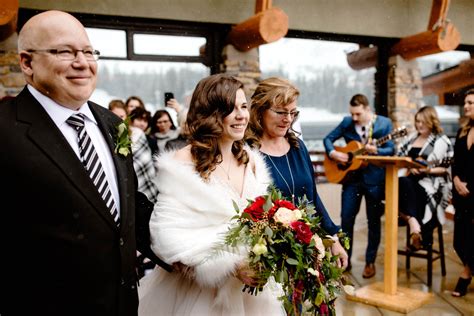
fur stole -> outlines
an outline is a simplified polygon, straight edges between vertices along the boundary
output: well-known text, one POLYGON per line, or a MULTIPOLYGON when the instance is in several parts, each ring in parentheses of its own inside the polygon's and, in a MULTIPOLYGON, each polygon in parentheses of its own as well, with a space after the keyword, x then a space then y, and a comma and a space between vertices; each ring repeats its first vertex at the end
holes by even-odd
MULTIPOLYGON (((194 168, 193 164, 175 160, 173 152, 168 152, 161 155, 158 159, 158 173, 156 182, 160 193, 150 220, 152 250, 168 264, 179 262, 194 269, 195 280, 201 287, 220 287, 234 271, 237 264, 246 258, 248 252, 244 249, 229 251, 218 251, 219 245, 224 246, 223 238, 228 229, 231 219, 235 214, 232 198, 224 187, 215 181, 204 182, 194 168)), ((272 182, 263 158, 255 151, 248 149, 250 160, 248 167, 252 168, 252 172, 246 172, 246 176, 255 176, 257 186, 252 192, 252 196, 245 196, 239 201, 235 201, 241 206, 246 206, 246 199, 252 199, 267 192, 267 187, 272 182)))

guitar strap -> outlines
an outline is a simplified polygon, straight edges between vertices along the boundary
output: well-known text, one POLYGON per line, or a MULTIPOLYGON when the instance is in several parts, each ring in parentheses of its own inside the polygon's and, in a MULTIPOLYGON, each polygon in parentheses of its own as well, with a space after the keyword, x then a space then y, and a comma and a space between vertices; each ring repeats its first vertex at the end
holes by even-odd
POLYGON ((374 126, 376 119, 377 115, 374 113, 373 117, 370 123, 368 134, 367 144, 368 142, 369 144, 372 140, 374 126))

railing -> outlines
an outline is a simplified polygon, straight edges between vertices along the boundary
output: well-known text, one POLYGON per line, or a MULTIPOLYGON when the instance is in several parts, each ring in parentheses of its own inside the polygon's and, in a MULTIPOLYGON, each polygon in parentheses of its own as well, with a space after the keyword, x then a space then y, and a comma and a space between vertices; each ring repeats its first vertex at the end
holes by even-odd
POLYGON ((314 176, 317 183, 323 183, 327 182, 327 180, 325 176, 325 172, 323 164, 325 152, 323 151, 319 151, 315 150, 313 151, 309 151, 310 156, 314 169, 314 176))

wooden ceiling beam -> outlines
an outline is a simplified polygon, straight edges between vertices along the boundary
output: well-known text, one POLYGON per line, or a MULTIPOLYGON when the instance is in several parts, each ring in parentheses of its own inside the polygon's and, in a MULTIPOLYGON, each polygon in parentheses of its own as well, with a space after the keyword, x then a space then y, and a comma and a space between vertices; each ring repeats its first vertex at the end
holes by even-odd
POLYGON ((474 59, 470 59, 462 62, 457 66, 447 70, 430 76, 423 79, 422 88, 423 86, 423 95, 438 95, 450 92, 453 92, 468 86, 474 85, 474 59))
MULTIPOLYGON (((404 59, 409 60, 419 57, 450 50, 454 50, 460 43, 460 34, 454 25, 447 20, 447 16, 450 0, 433 0, 429 22, 427 31, 426 31, 400 39, 390 50, 390 56, 401 55, 404 59)), ((347 61, 352 68, 358 70, 368 68, 376 65, 377 59, 377 47, 371 47, 367 48, 363 47, 358 50, 360 51, 352 52, 347 54, 347 61)))
POLYGON ((392 56, 397 55, 401 55, 404 59, 409 60, 419 57, 446 51, 453 50, 460 44, 460 33, 452 23, 446 23, 445 25, 439 27, 434 30, 430 30, 407 37, 403 38, 392 47, 390 53, 392 56))

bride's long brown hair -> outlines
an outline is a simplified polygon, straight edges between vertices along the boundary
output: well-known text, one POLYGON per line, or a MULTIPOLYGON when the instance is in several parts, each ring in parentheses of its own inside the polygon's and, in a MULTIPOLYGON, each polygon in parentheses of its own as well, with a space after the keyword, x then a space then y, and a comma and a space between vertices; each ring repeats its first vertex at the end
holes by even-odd
MULTIPOLYGON (((223 135, 223 119, 234 111, 237 90, 243 89, 243 84, 233 77, 222 74, 217 74, 202 79, 197 85, 192 96, 186 122, 189 128, 190 136, 191 154, 197 171, 203 179, 208 180, 210 175, 216 168, 217 164, 222 161, 222 156, 218 144, 218 139, 223 135)), ((247 153, 244 149, 244 140, 234 141, 232 148, 232 152, 240 164, 247 164, 249 160, 247 153)))

